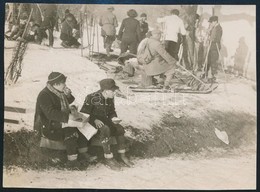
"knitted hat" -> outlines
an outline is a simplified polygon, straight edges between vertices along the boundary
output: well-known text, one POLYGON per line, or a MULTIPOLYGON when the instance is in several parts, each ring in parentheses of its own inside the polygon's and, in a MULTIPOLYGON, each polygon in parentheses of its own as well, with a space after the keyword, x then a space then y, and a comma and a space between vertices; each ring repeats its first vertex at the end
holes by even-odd
POLYGON ((57 83, 66 82, 66 79, 67 77, 61 73, 57 72, 51 72, 48 77, 48 83, 54 84, 57 83))
POLYGON ((100 86, 101 90, 110 90, 114 91, 120 88, 118 87, 113 79, 111 79, 107 78, 109 79, 104 79, 100 81, 100 86))
POLYGON ((127 15, 130 17, 137 17, 138 15, 136 11, 137 10, 131 9, 127 12, 127 15))
POLYGON ((212 23, 211 22, 217 21, 218 23, 218 16, 211 16, 208 21, 208 22, 212 23))
POLYGON ((142 17, 147 17, 147 14, 145 13, 143 13, 139 16, 142 17))

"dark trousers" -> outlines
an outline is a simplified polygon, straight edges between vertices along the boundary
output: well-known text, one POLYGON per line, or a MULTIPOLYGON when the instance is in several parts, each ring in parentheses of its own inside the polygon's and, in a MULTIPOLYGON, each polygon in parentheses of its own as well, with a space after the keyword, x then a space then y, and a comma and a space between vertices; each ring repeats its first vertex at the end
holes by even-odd
POLYGON ((81 45, 77 40, 77 39, 72 36, 70 36, 64 33, 61 33, 60 38, 68 47, 69 45, 69 47, 74 45, 75 46, 80 46, 81 45))
POLYGON ((165 48, 168 53, 174 58, 178 61, 179 60, 178 55, 180 44, 176 42, 172 41, 170 41, 166 40, 165 43, 165 48))
POLYGON ((129 52, 133 54, 137 54, 138 41, 137 43, 137 41, 123 40, 122 39, 121 46, 121 54, 127 52, 128 48, 129 50, 129 52))
MULTIPOLYGON (((112 122, 107 122, 103 120, 104 125, 100 128, 98 130, 98 135, 100 140, 105 154, 111 154, 109 141, 111 136, 115 136, 116 140, 117 140, 118 150, 122 150, 125 149, 125 141, 124 132, 125 134, 124 128, 123 126, 119 124, 115 124, 112 122)), ((94 127, 97 127, 94 125, 93 123, 94 127)))
POLYGON ((219 56, 218 51, 215 49, 210 49, 208 55, 207 69, 206 74, 208 77, 208 72, 211 68, 211 75, 214 76, 217 74, 218 66, 218 61, 217 63, 219 56))
POLYGON ((110 36, 104 35, 106 36, 103 36, 104 47, 105 49, 109 49, 110 50, 114 41, 115 41, 115 36, 110 36))
POLYGON ((77 154, 79 149, 86 148, 88 147, 88 141, 82 133, 75 127, 67 127, 62 129, 64 129, 64 143, 66 147, 67 155, 72 155, 77 154))
POLYGON ((55 18, 51 16, 47 16, 47 18, 46 16, 41 24, 37 38, 37 42, 40 43, 42 42, 42 39, 46 37, 46 32, 44 31, 48 30, 49 36, 49 46, 53 47, 54 39, 53 34, 54 28, 56 24, 56 20, 55 18))

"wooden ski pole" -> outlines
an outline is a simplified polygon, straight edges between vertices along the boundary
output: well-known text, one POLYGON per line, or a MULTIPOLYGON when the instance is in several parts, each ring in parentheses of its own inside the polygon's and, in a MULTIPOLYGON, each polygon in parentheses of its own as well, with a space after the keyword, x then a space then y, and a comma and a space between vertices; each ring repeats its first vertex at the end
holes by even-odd
POLYGON ((80 31, 81 45, 81 57, 83 57, 83 32, 84 26, 83 28, 84 25, 82 17, 82 12, 80 12, 80 31))
POLYGON ((203 66, 204 69, 205 78, 206 76, 208 68, 208 58, 209 52, 211 45, 212 42, 210 40, 209 46, 207 50, 206 55, 204 62, 204 68, 203 66))

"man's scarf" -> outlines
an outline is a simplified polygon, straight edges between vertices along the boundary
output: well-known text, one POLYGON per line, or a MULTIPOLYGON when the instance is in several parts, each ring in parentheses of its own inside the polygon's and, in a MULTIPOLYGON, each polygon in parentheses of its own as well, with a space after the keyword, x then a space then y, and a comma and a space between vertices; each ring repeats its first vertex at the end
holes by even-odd
POLYGON ((61 104, 61 111, 67 112, 68 110, 69 112, 69 103, 65 94, 61 92, 60 92, 57 90, 52 86, 48 83, 47 84, 47 88, 53 93, 57 96, 59 97, 61 104))

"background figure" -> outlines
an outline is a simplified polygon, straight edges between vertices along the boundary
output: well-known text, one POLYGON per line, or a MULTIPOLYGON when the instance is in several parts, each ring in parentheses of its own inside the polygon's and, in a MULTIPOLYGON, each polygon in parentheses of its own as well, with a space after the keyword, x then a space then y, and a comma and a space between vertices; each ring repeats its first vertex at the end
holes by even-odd
POLYGON ((18 14, 19 10, 18 12, 19 4, 17 3, 7 3, 8 7, 8 11, 9 9, 8 14, 6 20, 8 23, 8 31, 7 29, 6 33, 11 32, 12 29, 14 25, 16 25, 18 21, 18 14))
POLYGON ((236 50, 234 57, 234 71, 237 76, 243 76, 244 69, 245 63, 246 58, 248 53, 248 47, 246 43, 245 42, 245 38, 243 37, 242 36, 239 40, 239 45, 237 49, 236 50))
POLYGON ((208 60, 206 68, 206 77, 208 77, 208 73, 210 69, 211 71, 211 78, 209 78, 213 81, 217 80, 216 79, 215 75, 217 74, 218 66, 219 53, 221 48, 222 29, 222 28, 218 22, 218 17, 216 16, 211 16, 209 20, 211 26, 210 27, 211 30, 210 31, 209 38, 210 44, 208 56, 208 60))
POLYGON ((12 30, 10 35, 8 37, 6 34, 7 39, 10 40, 15 40, 19 38, 20 36, 21 38, 24 31, 28 20, 28 17, 27 12, 26 14, 25 12, 21 14, 18 24, 15 25, 12 30))
POLYGON ((78 48, 81 44, 78 42, 76 37, 75 36, 77 29, 78 31, 79 25, 78 26, 77 21, 74 20, 72 16, 68 16, 64 22, 62 24, 60 38, 62 41, 61 45, 66 48, 72 47, 78 48))
POLYGON ((206 31, 205 27, 202 26, 202 22, 200 17, 197 13, 196 15, 195 32, 195 60, 194 65, 195 63, 194 70, 198 71, 202 71, 204 59, 204 42, 206 35, 206 31))
POLYGON ((141 39, 142 41, 145 37, 146 39, 146 34, 149 30, 149 27, 147 21, 146 23, 147 18, 147 14, 143 13, 140 15, 140 21, 139 19, 140 25, 141 35, 141 39))
POLYGON ((44 31, 48 30, 49 42, 49 46, 52 47, 53 47, 54 40, 53 33, 54 27, 56 26, 58 17, 57 16, 57 5, 53 4, 40 4, 38 7, 41 14, 42 20, 38 33, 37 40, 37 41, 40 45, 44 37, 46 37, 46 32, 44 31))
POLYGON ((137 53, 137 49, 138 45, 141 40, 141 35, 140 24, 138 20, 136 19, 135 19, 138 15, 136 11, 133 9, 132 9, 128 11, 127 14, 129 17, 124 19, 122 22, 119 32, 118 37, 119 40, 121 40, 121 54, 127 52, 128 48, 130 52, 130 53, 135 54, 137 53))
POLYGON ((112 45, 116 38, 116 28, 118 25, 117 19, 115 15, 113 14, 114 8, 115 7, 109 7, 105 13, 100 17, 99 24, 101 27, 101 36, 103 37, 104 47, 106 49, 106 53, 108 57, 110 56, 110 52, 114 51, 111 48, 112 45))
POLYGON ((157 21, 159 23, 164 23, 164 29, 165 35, 164 33, 165 41, 165 47, 167 52, 173 57, 177 60, 179 60, 178 55, 179 49, 178 36, 179 32, 182 36, 186 36, 186 32, 183 21, 178 17, 179 13, 179 10, 175 9, 173 9, 172 11, 171 9, 171 14, 170 16, 166 16, 162 18, 158 18, 157 21))

